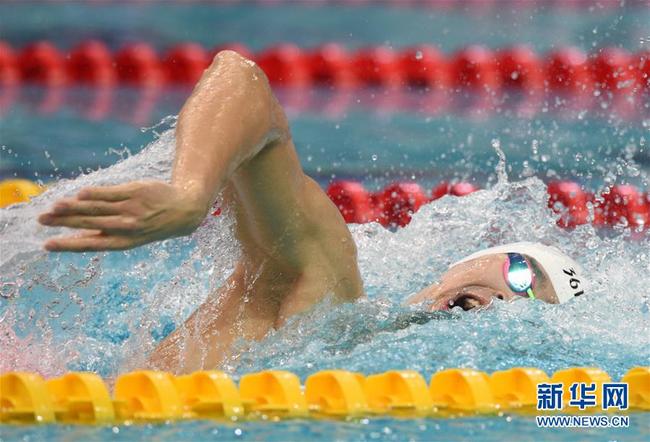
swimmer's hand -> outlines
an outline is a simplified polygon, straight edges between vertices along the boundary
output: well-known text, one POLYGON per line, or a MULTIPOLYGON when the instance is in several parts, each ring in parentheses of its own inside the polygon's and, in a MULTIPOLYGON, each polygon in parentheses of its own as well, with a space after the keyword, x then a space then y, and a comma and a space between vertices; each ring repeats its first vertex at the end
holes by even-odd
POLYGON ((151 242, 177 236, 187 235, 196 229, 207 213, 210 204, 200 198, 200 192, 195 192, 160 181, 136 181, 119 185, 103 187, 91 187, 83 189, 73 198, 61 199, 54 204, 50 211, 39 216, 38 221, 45 226, 66 227, 85 230, 77 234, 50 239, 44 244, 45 250, 80 252, 130 249, 151 242))

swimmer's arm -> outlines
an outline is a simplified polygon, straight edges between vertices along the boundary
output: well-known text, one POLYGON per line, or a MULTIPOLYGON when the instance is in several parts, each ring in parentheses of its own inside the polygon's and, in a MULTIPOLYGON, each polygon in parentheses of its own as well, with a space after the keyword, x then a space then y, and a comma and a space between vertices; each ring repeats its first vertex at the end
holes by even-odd
POLYGON ((206 71, 181 110, 176 131, 176 155, 170 184, 159 181, 136 181, 114 186, 87 188, 81 190, 77 196, 56 202, 50 212, 40 215, 39 220, 43 225, 86 229, 77 234, 53 239, 46 242, 45 249, 52 251, 92 251, 128 249, 150 242, 191 233, 202 221, 214 200, 229 178, 243 163, 252 158, 266 146, 279 142, 289 136, 288 124, 282 110, 273 95, 265 75, 255 64, 231 51, 223 51, 216 56, 212 64, 206 71))
POLYGON ((281 142, 289 137, 288 123, 281 107, 273 95, 266 76, 256 64, 231 51, 223 51, 217 55, 211 67, 206 71, 180 112, 176 133, 176 154, 171 183, 189 194, 197 195, 209 207, 231 176, 243 163, 257 155, 264 147, 281 142))
POLYGON ((232 354, 231 347, 236 340, 252 341, 262 339, 273 326, 275 318, 270 309, 263 307, 269 303, 249 302, 241 302, 246 295, 245 264, 240 262, 224 285, 210 296, 205 301, 184 323, 180 325, 149 354, 145 367, 176 373, 187 373, 201 369, 217 367, 232 354))

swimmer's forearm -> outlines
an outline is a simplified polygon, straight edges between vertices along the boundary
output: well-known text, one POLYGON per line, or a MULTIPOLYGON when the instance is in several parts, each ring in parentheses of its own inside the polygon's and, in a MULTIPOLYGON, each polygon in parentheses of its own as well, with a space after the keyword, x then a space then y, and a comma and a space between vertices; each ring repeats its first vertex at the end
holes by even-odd
POLYGON ((185 190, 207 208, 214 200, 224 185, 241 164, 253 157, 265 146, 284 137, 288 132, 283 112, 272 93, 262 69, 232 51, 225 51, 218 54, 212 64, 206 71, 180 112, 176 133, 176 154, 172 177, 172 184, 185 190))
POLYGON ((180 113, 176 134, 176 155, 171 185, 160 181, 136 181, 113 186, 84 188, 76 197, 58 201, 49 212, 41 214, 39 221, 42 225, 85 229, 80 233, 51 239, 43 245, 49 251, 93 251, 130 249, 150 242, 191 233, 200 223, 218 194, 234 172, 249 159, 255 157, 265 146, 285 140, 289 133, 283 111, 273 96, 264 73, 253 63, 230 51, 226 51, 219 54, 206 71, 180 113))

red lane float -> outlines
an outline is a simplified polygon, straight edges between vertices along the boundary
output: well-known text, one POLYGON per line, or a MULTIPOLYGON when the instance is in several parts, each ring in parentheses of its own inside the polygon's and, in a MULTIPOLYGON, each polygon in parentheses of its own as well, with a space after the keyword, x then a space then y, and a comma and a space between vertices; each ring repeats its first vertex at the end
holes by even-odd
POLYGON ((497 67, 500 81, 503 86, 507 88, 534 91, 543 87, 544 79, 544 74, 541 61, 531 48, 522 45, 502 50, 497 53, 497 67))
POLYGON ((405 49, 401 52, 399 60, 401 72, 405 83, 409 86, 417 88, 422 88, 445 87, 449 84, 449 76, 447 62, 446 58, 439 49, 434 46, 428 45, 420 45, 405 49))
POLYGON ((377 209, 379 213, 379 222, 386 227, 403 227, 410 223, 412 214, 418 211, 421 206, 430 201, 421 187, 417 183, 395 183, 388 186, 381 192, 377 194, 375 201, 377 201, 377 209))
POLYGON ((115 66, 118 79, 125 84, 137 86, 156 86, 161 84, 164 79, 160 61, 156 52, 152 46, 146 43, 135 43, 127 46, 118 51, 115 57, 115 66))
POLYGON ((592 84, 592 79, 587 62, 588 58, 587 54, 579 49, 572 47, 567 47, 551 52, 547 57, 545 75, 550 87, 555 90, 567 93, 574 93, 587 92, 592 84))
POLYGON ((115 83, 117 79, 116 73, 113 67, 113 58, 107 46, 103 42, 91 40, 91 41, 84 42, 72 49, 67 58, 67 73, 71 81, 75 83, 88 84, 102 86, 109 85, 115 83))
POLYGON ((464 182, 450 183, 443 181, 432 189, 431 196, 431 200, 435 200, 440 198, 446 195, 459 196, 464 196, 479 190, 479 188, 470 183, 464 182))
POLYGON ((346 223, 364 223, 376 220, 374 205, 369 192, 365 189, 361 183, 350 181, 338 181, 329 185, 326 191, 328 196, 338 208, 346 223))
POLYGON ((300 48, 292 44, 285 43, 280 45, 268 48, 253 58, 266 74, 272 84, 276 84, 286 86, 306 86, 309 82, 309 68, 303 52, 300 48))
POLYGON ((647 226, 650 221, 650 206, 647 202, 643 194, 634 187, 629 185, 616 185, 601 192, 602 200, 596 201, 594 210, 601 214, 604 224, 611 225, 626 224, 632 227, 642 227, 647 226))
POLYGON ((354 76, 360 85, 373 87, 377 86, 390 87, 395 87, 399 85, 402 78, 397 55, 393 49, 387 46, 379 46, 375 47, 361 49, 355 54, 352 60, 352 71, 354 76))
POLYGON ((640 72, 635 68, 632 54, 623 49, 617 48, 603 48, 591 61, 590 67, 592 72, 593 77, 600 89, 611 91, 616 91, 619 89, 629 90, 635 86, 639 80, 640 72))
POLYGON ((641 52, 637 54, 634 60, 634 65, 638 71, 638 80, 642 87, 650 91, 650 50, 646 50, 641 52))
POLYGON ((495 54, 488 49, 481 46, 471 46, 456 53, 452 58, 450 65, 450 75, 452 79, 452 84, 456 87, 467 87, 488 92, 495 91, 500 85, 500 81, 497 69, 497 60, 495 54))
POLYGON ((366 87, 448 89, 466 88, 475 92, 493 92, 503 89, 511 89, 534 92, 542 89, 565 94, 586 94, 599 89, 614 94, 624 95, 643 90, 650 91, 650 64, 647 51, 632 54, 620 48, 603 48, 590 55, 574 47, 559 48, 541 57, 525 45, 495 51, 479 46, 470 46, 447 56, 431 45, 420 45, 399 50, 386 46, 364 48, 352 53, 332 42, 313 49, 303 49, 291 44, 280 44, 255 53, 240 44, 223 45, 209 51, 195 43, 182 43, 159 55, 150 44, 140 42, 127 45, 112 55, 103 43, 88 40, 65 54, 47 42, 37 42, 17 51, 0 41, 0 80, 4 84, 16 81, 32 82, 50 85, 68 83, 110 84, 115 77, 120 83, 138 86, 169 84, 191 84, 195 82, 218 50, 233 49, 256 61, 267 74, 271 84, 288 87, 324 86, 345 88, 354 85, 366 87))
POLYGON ((307 55, 307 61, 310 71, 310 76, 315 84, 341 88, 346 88, 356 84, 356 80, 352 72, 351 64, 351 60, 346 50, 342 46, 335 43, 329 43, 316 48, 307 55))
POLYGON ((13 49, 7 44, 1 41, 0 42, 0 86, 5 85, 14 85, 19 81, 20 73, 18 67, 17 58, 13 49))
MULTIPOLYGON (((394 183, 375 193, 368 192, 361 183, 350 181, 338 181, 328 185, 327 192, 347 223, 363 223, 375 221, 386 227, 396 228, 406 226, 411 220, 412 215, 423 205, 446 195, 461 196, 467 195, 478 190, 475 185, 465 182, 453 183, 443 182, 433 188, 430 197, 426 195, 421 187, 415 183, 394 183)), ((596 226, 604 226, 627 225, 635 229, 646 229, 650 224, 650 196, 629 185, 616 185, 602 191, 598 197, 584 191, 578 183, 567 181, 556 181, 548 184, 548 206, 559 215, 558 223, 561 227, 572 228, 590 222, 590 208, 593 215, 592 224, 596 226)))
POLYGON ((65 67, 64 55, 54 46, 48 42, 36 42, 25 47, 20 53, 18 59, 18 65, 20 73, 20 78, 22 81, 54 86, 62 85, 66 83, 67 77, 65 67))
POLYGON ((548 184, 547 189, 549 196, 549 207, 562 216, 558 220, 558 225, 565 227, 574 227, 588 222, 589 212, 587 205, 589 201, 589 197, 582 189, 578 183, 565 181, 556 181, 548 184))
POLYGON ((210 59, 208 53, 201 45, 194 43, 185 43, 173 47, 164 55, 163 64, 167 80, 172 83, 193 85, 199 80, 203 72, 210 65, 210 59))

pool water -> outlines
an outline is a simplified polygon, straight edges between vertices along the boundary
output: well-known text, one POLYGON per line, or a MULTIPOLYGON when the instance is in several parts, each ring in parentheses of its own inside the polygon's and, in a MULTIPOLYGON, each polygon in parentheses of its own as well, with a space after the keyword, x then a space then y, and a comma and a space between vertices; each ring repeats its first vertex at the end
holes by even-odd
MULTIPOLYGON (((355 178, 374 189, 395 180, 414 180, 428 187, 442 179, 465 179, 487 189, 462 198, 445 197, 422 208, 408 227, 393 232, 374 224, 352 226, 368 300, 336 307, 326 302, 258 342, 237 342, 235 356, 222 367, 234 376, 269 368, 292 370, 302 378, 320 369, 337 368, 373 373, 393 369, 415 369, 428 379, 433 372, 452 367, 470 367, 489 372, 517 366, 537 366, 548 373, 570 366, 599 366, 617 380, 633 365, 650 365, 650 231, 632 232, 622 227, 604 233, 584 225, 572 231, 560 229, 547 205, 544 181, 571 178, 594 190, 608 183, 630 183, 645 189, 649 188, 648 102, 641 101, 630 119, 604 109, 540 110, 529 116, 501 110, 440 113, 393 105, 401 100, 379 92, 360 91, 342 98, 353 105, 336 110, 342 96, 330 91, 308 92, 306 106, 292 90, 276 91, 287 107, 295 140, 305 171, 324 185, 334 178, 355 178), (486 312, 450 312, 426 320, 402 303, 407 296, 435 281, 453 262, 483 247, 521 240, 538 241, 559 246, 582 263, 593 281, 591 293, 562 306, 524 302, 496 303, 486 312)), ((0 371, 27 370, 53 376, 68 370, 93 370, 107 378, 141 367, 146 354, 227 278, 239 254, 228 212, 207 219, 194 234, 125 252, 51 255, 41 251, 42 241, 57 231, 39 226, 34 219, 56 199, 89 185, 108 185, 134 179, 168 179, 174 147, 174 118, 161 119, 176 114, 188 90, 163 91, 139 114, 133 106, 142 102, 141 90, 112 90, 113 107, 98 121, 87 113, 97 91, 72 88, 64 91, 63 104, 50 110, 41 106, 50 90, 24 87, 0 119, 2 178, 17 175, 50 183, 47 192, 31 203, 0 210, 0 371)), ((542 52, 556 45, 574 44, 588 50, 594 45, 621 44, 634 51, 643 45, 649 11, 642 9, 564 11, 561 27, 557 10, 489 11, 482 15, 369 6, 360 8, 255 7, 239 5, 216 8, 199 3, 196 9, 162 2, 152 6, 142 2, 131 16, 118 6, 42 5, 36 9, 21 4, 0 6, 0 13, 9 18, 2 35, 16 44, 46 37, 64 46, 90 35, 102 37, 117 47, 128 38, 155 40, 163 47, 186 38, 209 45, 237 39, 259 49, 273 39, 308 45, 340 39, 351 47, 388 41, 400 45, 438 40, 446 51, 476 41, 499 47, 523 40, 542 52), (55 32, 55 27, 73 25, 71 32, 55 32), (265 23, 268 35, 251 31, 265 23), (343 28, 334 31, 330 21, 339 19, 343 28)), ((648 415, 633 414, 628 429, 539 430, 531 417, 511 416, 418 420, 379 419, 333 422, 310 421, 223 423, 203 421, 158 425, 103 427, 0 427, 0 440, 76 439, 81 440, 176 440, 180 439, 267 440, 505 440, 516 434, 520 440, 647 440, 650 436, 648 415)))
MULTIPOLYGON (((467 104, 450 112, 436 108, 434 97, 426 92, 347 91, 277 89, 276 93, 290 116, 292 134, 305 171, 324 185, 334 179, 354 178, 376 189, 394 181, 415 181, 426 186, 448 179, 467 180, 480 186, 495 183, 497 158, 490 146, 496 138, 507 156, 508 174, 518 179, 536 176, 545 181, 563 179, 578 181, 587 189, 598 190, 605 184, 626 183, 646 189, 650 170, 648 135, 650 128, 650 102, 647 95, 629 101, 609 103, 611 107, 600 108, 608 100, 594 100, 585 106, 566 96, 562 100, 550 95, 535 100, 530 115, 509 104, 517 98, 502 93, 483 104, 467 104)), ((47 100, 48 88, 23 87, 0 121, 2 135, 0 173, 3 177, 18 176, 45 182, 60 178, 71 178, 113 164, 120 159, 140 151, 174 120, 166 121, 178 112, 189 92, 186 88, 159 91, 146 112, 139 112, 135 105, 144 93, 137 89, 122 88, 110 91, 110 105, 104 117, 98 121, 91 118, 98 91, 75 87, 61 92, 61 105, 50 111, 39 110, 41 101, 47 100)), ((446 102, 461 104, 467 97, 466 90, 447 94, 446 102)))
MULTIPOLYGON (((416 369, 427 376, 448 367, 468 367, 491 371, 517 366, 534 366, 550 372, 569 366, 600 366, 616 379, 634 365, 647 365, 650 360, 650 301, 645 287, 650 280, 649 234, 630 241, 628 230, 601 236, 587 225, 570 232, 559 228, 546 205, 545 187, 538 178, 508 182, 503 161, 495 168, 500 180, 491 188, 462 198, 446 197, 422 208, 408 227, 392 233, 376 224, 350 226, 359 248, 359 261, 369 299, 335 308, 326 302, 259 342, 238 342, 235 356, 224 367, 235 376, 271 367, 290 370, 302 377, 321 369, 338 367, 367 373, 404 368, 416 369), (454 261, 482 247, 519 240, 537 240, 558 245, 582 262, 592 280, 591 293, 562 306, 522 302, 508 304, 499 302, 483 313, 452 312, 422 323, 411 309, 401 305, 405 297, 432 282, 454 261)), ((0 370, 21 369, 52 375, 68 370, 93 370, 107 377, 142 366, 144 355, 228 276, 239 253, 231 234, 229 214, 210 218, 190 237, 164 241, 127 252, 71 255, 48 255, 39 250, 42 240, 53 233, 37 225, 33 218, 53 199, 71 193, 84 186, 114 183, 129 179, 168 177, 173 149, 173 128, 146 149, 111 167, 70 180, 60 180, 30 204, 4 210, 0 239, 6 247, 2 255, 2 293, 3 358, 0 370)), ((641 424, 620 433, 641 437, 648 430, 641 424)), ((510 422, 486 426, 497 432, 510 422)), ((394 423, 398 428, 415 424, 394 423)), ((455 428, 445 421, 441 428, 455 428)), ((326 426, 336 433, 338 425, 326 426)), ((522 417, 522 426, 532 424, 522 417)), ((296 429, 287 423, 287 432, 296 429)))
POLYGON ((375 419, 344 422, 319 421, 251 422, 232 424, 223 424, 207 421, 186 422, 169 425, 151 425, 108 427, 72 427, 60 425, 40 428, 5 427, 0 435, 1 440, 69 440, 72 436, 76 439, 90 442, 99 441, 172 441, 179 440, 262 441, 277 442, 309 440, 318 441, 429 441, 437 440, 456 441, 479 440, 489 442, 498 442, 515 433, 521 442, 533 442, 541 440, 552 442, 571 440, 576 441, 610 440, 631 441, 645 441, 650 430, 650 424, 647 418, 639 414, 630 417, 630 430, 610 429, 585 429, 569 431, 554 429, 538 429, 533 419, 514 416, 504 416, 497 418, 434 419, 424 420, 375 419))

